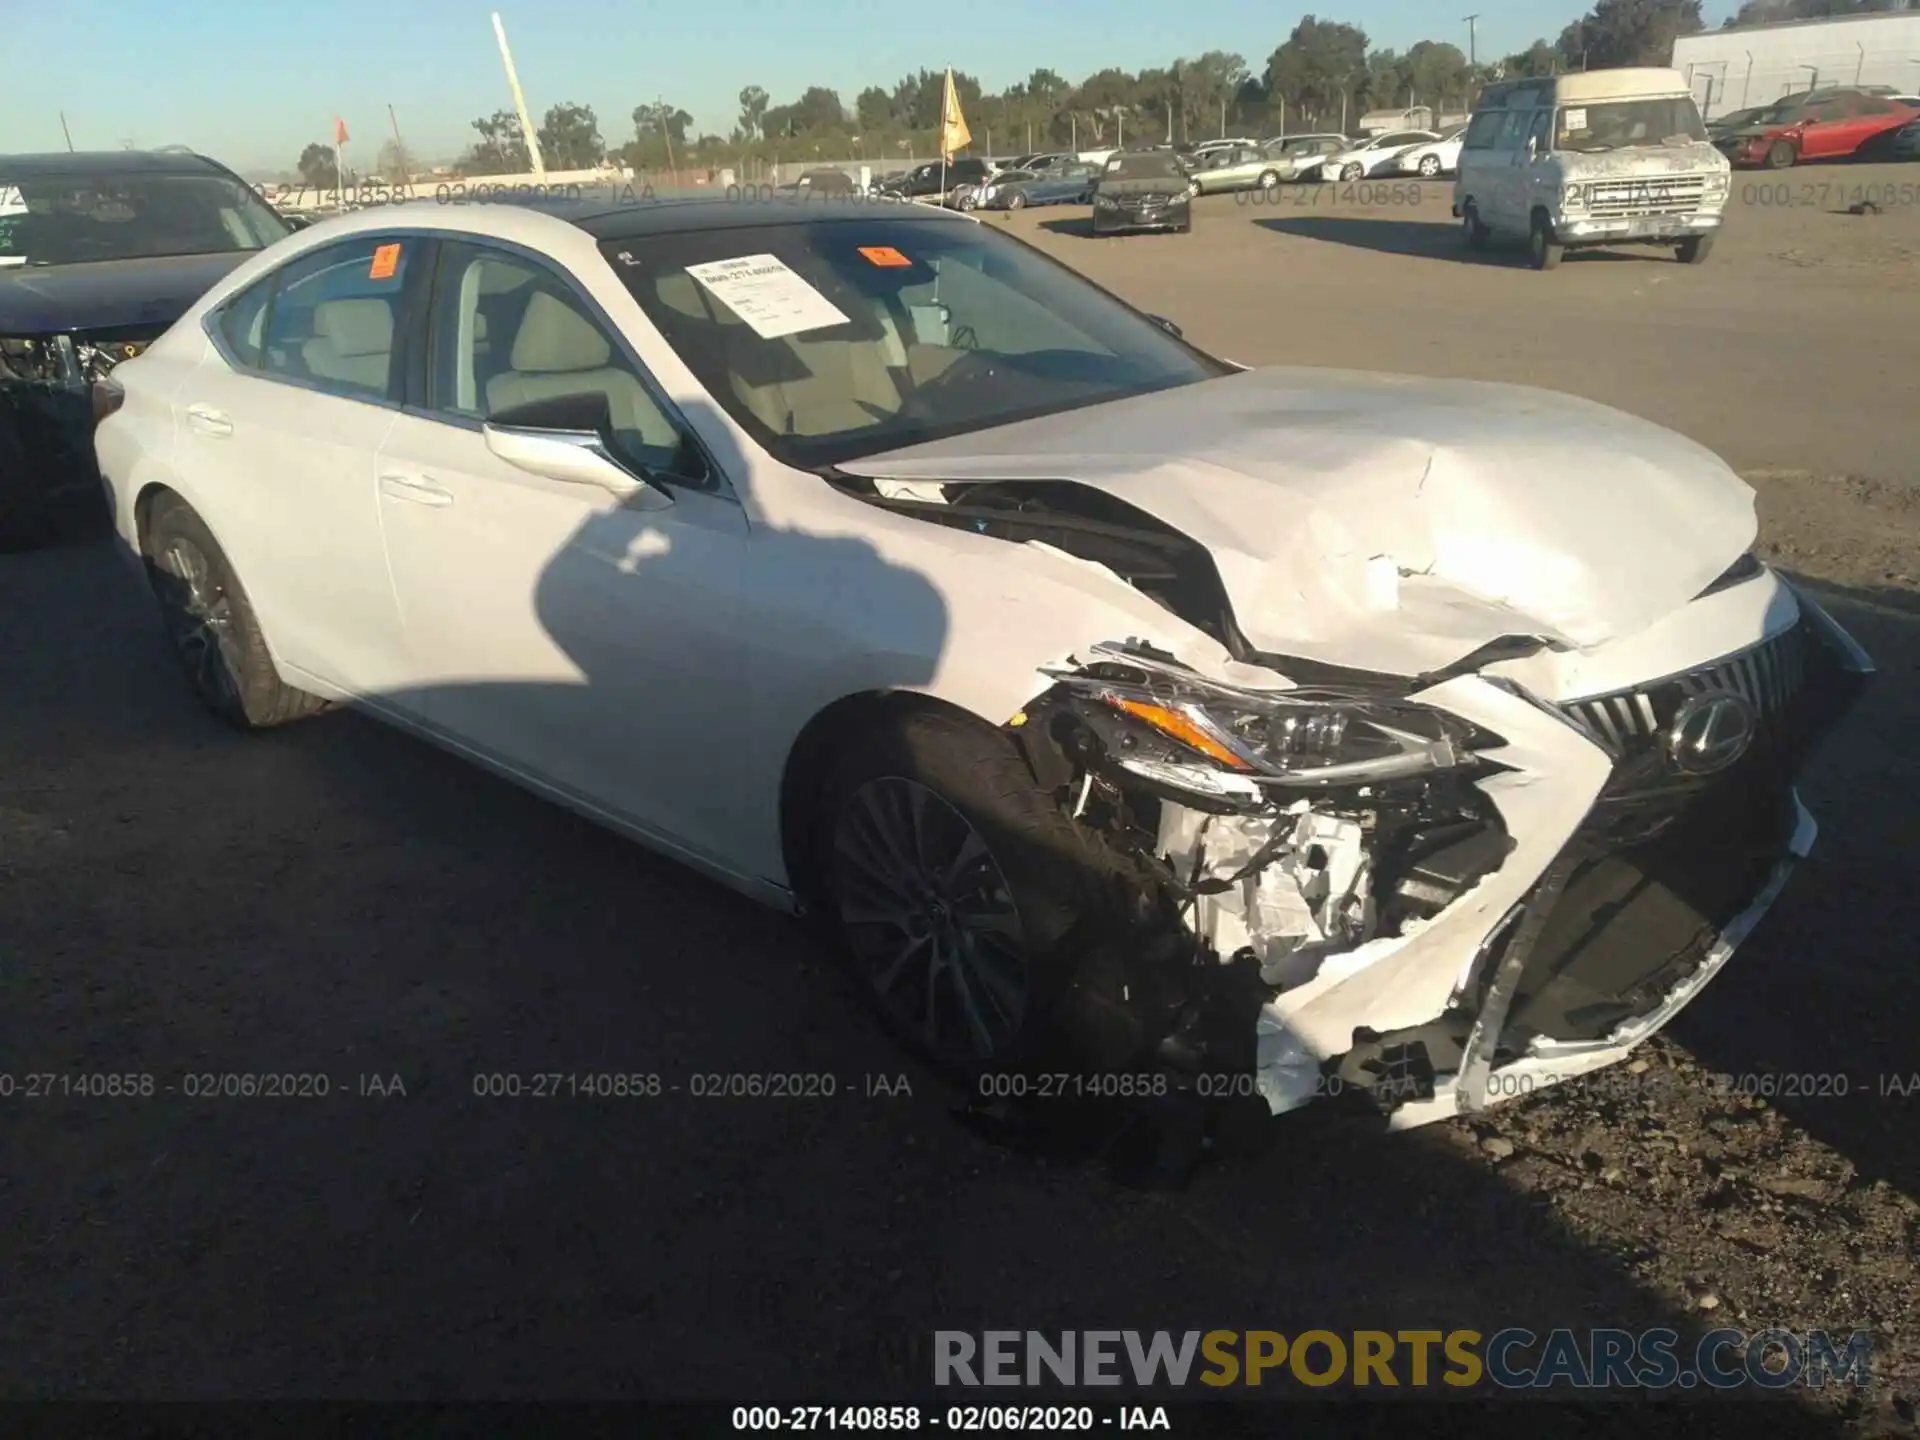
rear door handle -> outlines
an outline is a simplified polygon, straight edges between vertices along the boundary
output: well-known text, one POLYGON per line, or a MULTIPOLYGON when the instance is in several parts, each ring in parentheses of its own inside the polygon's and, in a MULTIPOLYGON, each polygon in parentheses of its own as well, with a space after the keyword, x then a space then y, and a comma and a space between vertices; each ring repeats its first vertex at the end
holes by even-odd
POLYGON ((189 426, 198 433, 215 437, 224 437, 233 434, 233 424, 223 412, 203 403, 195 403, 187 408, 189 426))
POLYGON ((411 503, 440 507, 452 504, 454 499, 453 493, 428 476, 402 473, 386 473, 379 476, 380 490, 389 497, 411 503))

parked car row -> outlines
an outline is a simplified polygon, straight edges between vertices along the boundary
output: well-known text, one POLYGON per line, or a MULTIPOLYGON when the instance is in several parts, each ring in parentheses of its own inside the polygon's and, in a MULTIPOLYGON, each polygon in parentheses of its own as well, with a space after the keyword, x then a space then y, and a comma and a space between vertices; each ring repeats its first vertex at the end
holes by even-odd
POLYGON ((1804 161, 1851 157, 1900 132, 1889 144, 1890 153, 1903 158, 1916 154, 1914 127, 1920 120, 1920 97, 1881 93, 1861 88, 1830 87, 1790 95, 1765 106, 1739 111, 1715 121, 1707 130, 1714 144, 1734 165, 1743 167, 1790 168, 1804 161))

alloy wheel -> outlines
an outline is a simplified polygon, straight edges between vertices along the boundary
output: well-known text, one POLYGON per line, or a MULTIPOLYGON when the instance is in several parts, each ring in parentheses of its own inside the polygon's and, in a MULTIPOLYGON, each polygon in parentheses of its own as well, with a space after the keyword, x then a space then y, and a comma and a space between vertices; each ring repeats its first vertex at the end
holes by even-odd
POLYGON ((245 662, 232 599, 223 581, 215 575, 204 551, 189 538, 173 536, 157 559, 157 567, 169 580, 163 587, 164 610, 170 637, 195 688, 215 705, 231 703, 238 695, 238 678, 245 662))
POLYGON ((1438 175, 1440 170, 1440 162, 1437 156, 1428 155, 1421 158, 1418 164, 1418 172, 1421 177, 1430 179, 1438 175))
POLYGON ((849 795, 835 823, 829 883, 846 944, 873 996, 898 1027, 940 1060, 977 1064, 1004 1052, 1025 1020, 1028 996, 1023 926, 1007 879, 983 838, 960 812, 929 788, 901 776, 870 779, 849 795))

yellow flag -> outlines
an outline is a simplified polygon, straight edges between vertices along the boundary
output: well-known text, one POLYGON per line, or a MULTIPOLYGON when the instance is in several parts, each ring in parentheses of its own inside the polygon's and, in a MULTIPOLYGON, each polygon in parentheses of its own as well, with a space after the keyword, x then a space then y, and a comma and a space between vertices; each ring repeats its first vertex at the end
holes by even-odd
POLYGON ((946 71, 940 126, 940 147, 942 159, 950 162, 957 152, 967 147, 971 141, 971 134, 962 115, 951 68, 946 71))

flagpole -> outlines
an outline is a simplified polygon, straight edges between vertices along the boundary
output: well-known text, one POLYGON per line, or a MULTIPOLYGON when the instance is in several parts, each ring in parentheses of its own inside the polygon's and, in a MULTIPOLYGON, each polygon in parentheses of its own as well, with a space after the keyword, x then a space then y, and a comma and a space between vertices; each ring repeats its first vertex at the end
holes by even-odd
POLYGON ((343 155, 344 135, 344 127, 340 117, 336 116, 335 127, 336 141, 335 145, 336 165, 336 203, 343 211, 345 207, 344 197, 345 173, 343 155))

